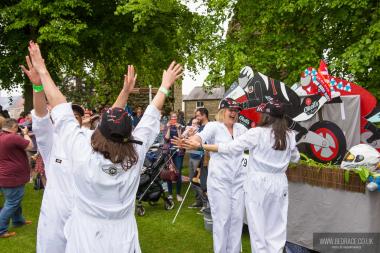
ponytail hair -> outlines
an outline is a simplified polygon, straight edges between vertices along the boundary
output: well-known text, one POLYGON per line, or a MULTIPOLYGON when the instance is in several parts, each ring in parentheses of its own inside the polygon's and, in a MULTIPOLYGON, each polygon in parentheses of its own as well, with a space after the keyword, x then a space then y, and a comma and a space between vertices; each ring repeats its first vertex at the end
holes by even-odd
POLYGON ((271 147, 275 150, 285 150, 287 146, 287 140, 288 122, 286 118, 284 117, 278 118, 280 117, 274 117, 263 113, 262 115, 261 113, 261 118, 259 123, 258 126, 263 127, 272 127, 272 134, 273 132, 275 138, 275 142, 273 146, 271 147))

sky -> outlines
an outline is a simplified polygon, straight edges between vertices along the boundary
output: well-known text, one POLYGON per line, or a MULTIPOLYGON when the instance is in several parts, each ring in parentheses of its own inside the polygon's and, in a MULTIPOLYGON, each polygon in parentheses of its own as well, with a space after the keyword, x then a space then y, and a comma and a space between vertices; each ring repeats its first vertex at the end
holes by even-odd
MULTIPOLYGON (((208 74, 208 71, 204 69, 200 69, 198 74, 196 74, 187 70, 184 71, 184 78, 182 82, 182 94, 185 95, 189 94, 192 89, 197 86, 202 86, 202 85, 208 74)), ((197 12, 201 14, 205 12, 205 10, 195 1, 186 1, 182 0, 182 3, 186 4, 190 11, 195 12, 197 12)))

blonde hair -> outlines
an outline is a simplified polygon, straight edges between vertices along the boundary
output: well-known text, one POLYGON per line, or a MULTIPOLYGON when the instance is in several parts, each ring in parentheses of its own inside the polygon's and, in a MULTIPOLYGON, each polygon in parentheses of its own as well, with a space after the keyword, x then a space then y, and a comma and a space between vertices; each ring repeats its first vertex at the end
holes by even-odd
POLYGON ((5 122, 5 118, 1 116, 0 117, 0 129, 1 129, 4 122, 5 122))
MULTIPOLYGON (((219 110, 215 116, 216 121, 218 121, 222 123, 224 123, 225 117, 225 113, 227 109, 225 108, 223 108, 219 110)), ((238 117, 235 118, 235 124, 238 120, 238 117)))

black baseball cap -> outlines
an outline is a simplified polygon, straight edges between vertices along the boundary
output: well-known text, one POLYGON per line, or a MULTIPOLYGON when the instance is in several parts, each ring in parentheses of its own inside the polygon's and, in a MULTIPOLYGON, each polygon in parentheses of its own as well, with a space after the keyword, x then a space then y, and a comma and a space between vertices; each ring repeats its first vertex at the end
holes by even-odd
POLYGON ((242 108, 239 103, 235 100, 231 98, 225 98, 223 99, 222 99, 219 105, 219 109, 232 109, 240 111, 242 110, 242 108))
POLYGON ((142 144, 142 142, 133 139, 132 132, 132 116, 128 112, 121 108, 113 107, 115 108, 110 108, 102 113, 100 124, 99 123, 98 128, 103 136, 107 139, 115 142, 122 143, 131 143, 142 144))
POLYGON ((71 106, 73 111, 79 113, 82 118, 84 115, 84 110, 80 105, 76 104, 72 104, 72 106, 71 106))
POLYGON ((270 115, 271 116, 278 118, 282 118, 284 115, 285 114, 284 105, 283 103, 277 100, 271 100, 266 103, 263 103, 259 105, 256 109, 257 112, 266 113, 270 115))

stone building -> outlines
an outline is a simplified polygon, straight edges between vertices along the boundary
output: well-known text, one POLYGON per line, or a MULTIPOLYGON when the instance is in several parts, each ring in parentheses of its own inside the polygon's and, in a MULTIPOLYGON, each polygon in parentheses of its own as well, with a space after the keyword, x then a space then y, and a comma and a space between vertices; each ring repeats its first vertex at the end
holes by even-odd
POLYGON ((223 96, 225 92, 224 87, 214 88, 209 91, 209 92, 204 90, 203 87, 196 87, 183 99, 185 106, 185 116, 187 121, 194 116, 195 109, 202 107, 207 108, 209 112, 209 120, 215 120, 215 116, 218 110, 219 103, 223 96))
MULTIPOLYGON (((134 109, 140 106, 141 107, 142 107, 144 111, 145 109, 149 104, 149 88, 147 87, 135 87, 132 92, 130 96, 129 95, 128 104, 129 106, 134 109)), ((168 98, 166 100, 164 106, 164 110, 167 115, 170 111, 173 111, 182 110, 182 92, 181 85, 176 83, 174 87, 170 90, 170 94, 168 98)), ((158 88, 154 87, 154 89, 152 86, 151 90, 152 96, 152 100, 158 91, 158 88)))

